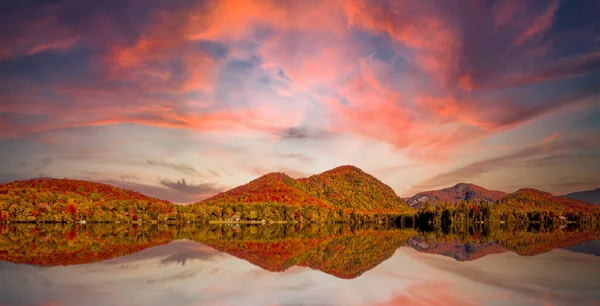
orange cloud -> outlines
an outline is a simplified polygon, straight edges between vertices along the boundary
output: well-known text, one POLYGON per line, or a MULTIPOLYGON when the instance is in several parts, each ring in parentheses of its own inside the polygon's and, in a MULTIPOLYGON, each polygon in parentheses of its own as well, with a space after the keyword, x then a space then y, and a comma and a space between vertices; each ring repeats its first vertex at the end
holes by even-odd
POLYGON ((370 1, 355 0, 348 2, 346 9, 350 26, 361 26, 371 30, 385 32, 393 39, 410 48, 417 64, 443 86, 448 86, 456 71, 460 57, 461 42, 454 27, 433 7, 422 2, 404 1, 389 2, 385 5, 373 5, 370 1))
MULTIPOLYGON (((547 48, 535 48, 525 43, 548 32, 552 25, 559 3, 555 0, 540 13, 532 13, 531 5, 514 2, 497 2, 491 9, 482 4, 433 4, 420 1, 373 2, 364 0, 328 1, 225 0, 159 7, 149 10, 147 19, 132 27, 121 38, 118 31, 99 31, 118 28, 119 21, 93 14, 85 32, 72 25, 67 27, 54 16, 64 8, 49 5, 39 22, 23 26, 23 38, 2 54, 25 54, 70 48, 81 44, 96 48, 89 73, 100 75, 80 81, 49 82, 20 92, 4 94, 0 112, 30 115, 31 123, 2 122, 2 137, 15 136, 65 127, 94 126, 129 123, 206 132, 263 133, 276 136, 280 130, 305 125, 339 134, 349 134, 391 144, 414 157, 442 159, 443 155, 458 151, 459 146, 517 126, 566 105, 570 97, 529 106, 513 96, 484 97, 477 94, 502 87, 527 84, 579 75, 597 70, 598 52, 568 57, 534 67, 547 67, 538 71, 521 71, 521 61, 546 54, 547 48), (234 62, 241 62, 250 71, 222 84, 234 62), (391 60, 379 60, 374 40, 389 47, 391 60), (207 42, 217 44, 225 49, 217 56, 199 46, 207 42), (51 38, 35 36, 37 29, 51 38), (47 92, 57 95, 48 98, 47 92)), ((135 5, 129 4, 124 7, 135 13, 135 5)), ((77 5, 72 1, 66 8, 77 5)))

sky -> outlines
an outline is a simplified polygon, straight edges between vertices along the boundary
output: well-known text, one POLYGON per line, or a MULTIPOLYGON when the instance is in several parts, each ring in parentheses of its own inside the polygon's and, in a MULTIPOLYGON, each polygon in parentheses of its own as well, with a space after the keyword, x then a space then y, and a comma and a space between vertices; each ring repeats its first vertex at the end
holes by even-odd
POLYGON ((46 177, 83 179, 113 184, 179 203, 198 201, 271 172, 284 172, 293 177, 305 177, 342 165, 354 165, 382 180, 402 196, 467 182, 510 193, 526 186, 560 194, 600 187, 600 2, 595 0, 500 1, 484 0, 447 1, 305 0, 242 0, 202 1, 119 0, 93 1, 71 0, 5 0, 0 3, 0 157, 0 182, 46 177))
POLYGON ((421 253, 409 247, 400 247, 391 258, 354 279, 342 279, 306 267, 292 267, 283 272, 269 272, 235 257, 200 244, 188 241, 178 241, 145 250, 138 253, 103 262, 81 265, 46 267, 0 263, 0 274, 2 281, 0 288, 0 305, 79 305, 83 302, 87 305, 266 305, 274 306, 317 305, 387 306, 404 305, 424 306, 447 305, 596 305, 600 295, 598 277, 599 262, 597 256, 558 249, 535 256, 520 256, 511 252, 489 255, 470 262, 457 262, 453 258, 433 254, 421 253))

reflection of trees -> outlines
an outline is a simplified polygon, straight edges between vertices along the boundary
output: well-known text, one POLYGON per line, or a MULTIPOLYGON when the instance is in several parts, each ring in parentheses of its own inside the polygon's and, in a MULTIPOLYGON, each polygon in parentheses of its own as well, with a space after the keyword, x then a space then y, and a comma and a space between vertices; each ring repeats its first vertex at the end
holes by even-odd
POLYGON ((0 261, 48 266, 81 264, 101 261, 133 253, 179 239, 186 239, 201 243, 250 262, 269 271, 283 271, 293 266, 305 266, 342 278, 354 278, 371 269, 390 257, 398 247, 405 245, 410 246, 420 251, 448 256, 461 260, 471 260, 507 249, 522 255, 534 255, 556 248, 562 248, 600 238, 600 230, 596 227, 537 228, 531 227, 514 227, 503 225, 452 226, 444 230, 440 228, 428 230, 410 228, 401 229, 383 225, 335 224, 324 225, 310 224, 303 225, 299 224, 245 225, 234 227, 227 225, 188 225, 176 226, 164 224, 139 226, 112 224, 12 224, 0 226, 0 261))
POLYGON ((320 226, 312 225, 294 228, 283 226, 249 226, 238 232, 224 231, 222 236, 216 238, 195 237, 194 240, 210 246, 224 252, 246 260, 269 271, 283 271, 292 266, 306 266, 342 278, 354 278, 371 269, 393 255, 394 251, 417 232, 413 229, 401 229, 386 227, 365 226, 351 227, 347 225, 337 224, 338 225, 320 226))
POLYGON ((477 224, 471 225, 453 224, 444 230, 440 227, 419 231, 419 235, 413 237, 409 244, 417 250, 431 253, 435 253, 449 256, 459 260, 472 260, 489 254, 502 252, 503 249, 512 251, 520 255, 535 255, 559 248, 563 248, 594 240, 600 239, 600 224, 570 224, 564 227, 544 227, 539 224, 487 224, 477 224))
POLYGON ((167 243, 173 240, 172 233, 168 230, 160 230, 155 227, 120 226, 105 224, 99 224, 91 226, 51 224, 37 225, 33 224, 0 225, 0 260, 18 263, 23 263, 47 266, 80 264, 101 261, 137 252, 150 247, 167 243))

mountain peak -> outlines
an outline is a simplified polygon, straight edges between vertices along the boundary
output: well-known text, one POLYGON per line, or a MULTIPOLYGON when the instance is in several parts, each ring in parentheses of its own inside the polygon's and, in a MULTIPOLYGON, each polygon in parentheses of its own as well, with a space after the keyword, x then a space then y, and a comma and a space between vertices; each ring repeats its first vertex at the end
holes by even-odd
POLYGON ((514 193, 517 194, 528 194, 541 196, 548 197, 552 197, 553 195, 551 193, 547 192, 532 188, 520 188, 514 193))
POLYGON ((435 205, 438 203, 446 203, 457 204, 463 201, 472 202, 480 201, 481 200, 489 202, 494 202, 506 195, 505 192, 489 190, 480 186, 470 183, 459 182, 454 186, 438 190, 426 191, 419 193, 414 196, 407 199, 407 203, 412 207, 418 208, 423 206, 426 202, 430 202, 430 204, 435 205))
POLYGON ((290 177, 286 174, 282 172, 271 172, 261 176, 254 180, 271 179, 277 179, 288 178, 290 177))
POLYGON ((339 173, 354 172, 365 173, 363 170, 355 166, 351 165, 341 165, 343 166, 339 166, 332 169, 324 172, 331 173, 339 173))

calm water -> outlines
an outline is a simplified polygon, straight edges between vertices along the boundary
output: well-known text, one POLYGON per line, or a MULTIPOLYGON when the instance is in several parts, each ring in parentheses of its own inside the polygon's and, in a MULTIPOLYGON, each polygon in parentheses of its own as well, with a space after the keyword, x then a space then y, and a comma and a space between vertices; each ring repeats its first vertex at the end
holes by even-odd
POLYGON ((0 305, 382 305, 600 305, 600 234, 583 230, 557 230, 541 232, 502 230, 460 233, 422 232, 412 229, 400 229, 381 226, 297 226, 271 225, 235 227, 229 225, 172 227, 165 226, 139 227, 108 225, 67 226, 62 225, 20 225, 0 228, 0 305))

